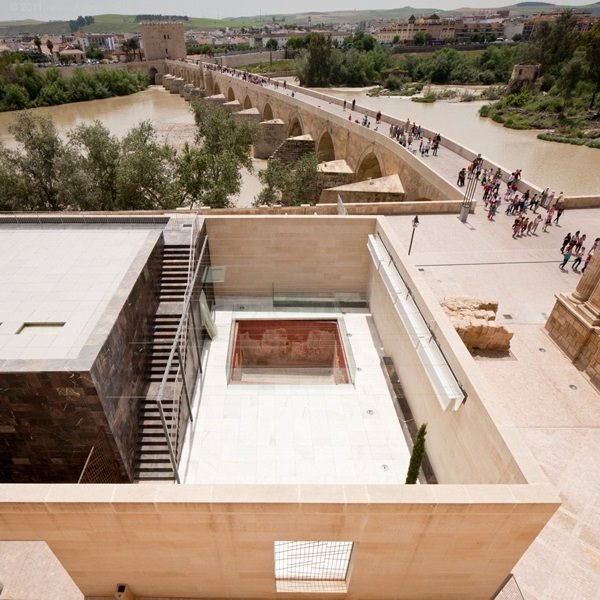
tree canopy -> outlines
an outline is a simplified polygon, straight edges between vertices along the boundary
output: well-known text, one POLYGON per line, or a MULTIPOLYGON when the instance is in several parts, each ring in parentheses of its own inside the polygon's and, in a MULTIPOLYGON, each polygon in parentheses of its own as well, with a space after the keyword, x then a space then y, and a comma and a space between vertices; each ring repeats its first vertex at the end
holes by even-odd
POLYGON ((239 122, 217 107, 196 105, 195 114, 198 129, 196 144, 185 146, 180 152, 160 141, 151 122, 143 122, 132 128, 121 141, 99 122, 89 125, 82 125, 68 132, 65 140, 61 139, 52 121, 26 111, 20 112, 10 130, 19 145, 14 151, 0 144, 0 211, 113 210, 163 210, 184 206, 191 207, 202 204, 216 208, 231 206, 230 197, 239 192, 241 184, 241 167, 252 168, 250 148, 255 136, 255 128, 244 122, 239 122))
POLYGON ((113 70, 103 69, 92 71, 77 68, 71 78, 66 78, 58 68, 54 67, 42 70, 37 68, 30 62, 0 62, 0 111, 6 111, 43 106, 51 106, 71 102, 105 98, 131 94, 146 88, 149 80, 144 74, 132 73, 118 69, 113 70))
POLYGON ((263 205, 271 205, 279 203, 289 206, 315 203, 318 190, 318 177, 317 168, 319 161, 318 157, 315 153, 304 155, 292 166, 286 165, 276 160, 270 160, 266 169, 259 173, 259 178, 264 187, 257 197, 254 204, 258 206, 263 205))

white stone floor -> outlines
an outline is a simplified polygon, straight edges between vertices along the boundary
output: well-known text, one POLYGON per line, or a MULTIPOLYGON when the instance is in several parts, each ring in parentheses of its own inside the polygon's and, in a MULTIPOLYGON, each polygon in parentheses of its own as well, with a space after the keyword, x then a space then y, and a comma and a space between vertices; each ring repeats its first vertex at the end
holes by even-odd
POLYGON ((381 367, 377 341, 373 338, 369 312, 356 310, 343 313, 271 311, 249 312, 234 312, 231 307, 216 310, 218 337, 210 344, 201 397, 196 393, 194 429, 188 437, 183 451, 182 470, 184 483, 288 484, 403 484, 410 457, 381 367), (337 385, 227 384, 227 361, 231 327, 234 318, 343 318, 349 344, 357 367, 354 384, 337 385))
POLYGON ((0 359, 41 359, 76 358, 119 286, 145 241, 151 236, 157 237, 158 232, 146 229, 94 229, 90 227, 66 229, 15 229, 3 228, 0 232, 0 359), (25 322, 42 323, 65 323, 61 328, 18 333, 25 322))

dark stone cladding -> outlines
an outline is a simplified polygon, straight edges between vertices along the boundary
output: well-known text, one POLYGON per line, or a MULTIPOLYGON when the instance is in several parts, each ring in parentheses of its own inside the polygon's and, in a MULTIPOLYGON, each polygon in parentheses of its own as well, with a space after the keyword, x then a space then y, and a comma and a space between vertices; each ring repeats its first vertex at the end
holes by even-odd
POLYGON ((164 242, 161 236, 140 273, 116 320, 107 340, 103 346, 92 367, 91 374, 107 419, 109 429, 118 449, 120 460, 129 480, 133 481, 135 457, 138 435, 138 416, 140 401, 144 397, 148 383, 148 375, 154 316, 159 303, 160 279, 162 265, 164 242))
POLYGON ((157 307, 163 249, 162 228, 157 228, 154 234, 148 236, 76 359, 24 360, 0 361, 0 482, 17 483, 77 483, 92 448, 96 459, 100 456, 104 469, 104 477, 115 483, 132 481, 138 422, 138 404, 145 391, 153 319, 157 307))
MULTIPOLYGON (((106 456, 115 456, 116 448, 110 442, 108 424, 93 381, 87 373, 71 372, 31 372, 27 373, 0 373, 0 481, 6 483, 77 482, 92 447, 106 456)), ((126 480, 125 474, 115 469, 114 476, 117 482, 126 480)))

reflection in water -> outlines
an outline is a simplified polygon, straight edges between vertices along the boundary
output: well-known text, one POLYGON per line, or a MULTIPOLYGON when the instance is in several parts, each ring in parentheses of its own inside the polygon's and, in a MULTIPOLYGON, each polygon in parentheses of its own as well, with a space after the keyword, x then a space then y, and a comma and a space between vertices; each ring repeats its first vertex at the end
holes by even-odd
POLYGON ((522 131, 507 129, 489 119, 479 117, 478 111, 483 102, 460 103, 439 101, 431 104, 412 102, 409 98, 391 97, 374 98, 367 96, 365 90, 320 89, 320 91, 348 100, 356 99, 358 104, 404 120, 408 118, 428 129, 440 132, 442 136, 448 137, 497 163, 511 171, 518 168, 522 169, 524 179, 541 187, 547 186, 557 191, 563 191, 568 195, 600 195, 600 150, 584 147, 537 140, 537 131, 522 131))

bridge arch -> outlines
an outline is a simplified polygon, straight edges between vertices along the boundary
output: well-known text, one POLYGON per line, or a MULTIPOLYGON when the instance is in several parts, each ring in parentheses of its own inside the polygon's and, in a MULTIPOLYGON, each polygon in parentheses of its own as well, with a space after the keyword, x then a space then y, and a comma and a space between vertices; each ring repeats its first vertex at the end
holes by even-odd
POLYGON ((246 95, 244 102, 243 107, 244 110, 251 109, 252 107, 252 102, 249 96, 250 95, 246 95))
POLYGON ((156 75, 158 74, 158 70, 154 67, 153 67, 151 68, 150 68, 148 73, 149 81, 151 85, 155 85, 156 83, 156 75))
POLYGON ((359 162, 359 166, 356 170, 356 181, 363 181, 369 179, 374 179, 382 177, 382 169, 379 160, 373 151, 369 151, 359 162))
POLYGON ((264 107, 262 113, 262 117, 263 121, 269 121, 274 119, 274 116, 273 111, 271 105, 267 102, 264 107))
POLYGON ((333 140, 329 131, 325 131, 321 136, 318 143, 317 150, 317 154, 321 162, 331 161, 335 160, 335 150, 333 140))
POLYGON ((230 102, 235 101, 236 99, 235 94, 232 87, 229 87, 228 93, 227 96, 227 101, 230 102))
POLYGON ((302 123, 299 115, 292 118, 288 132, 288 137, 295 137, 303 135, 304 131, 302 123))
POLYGON ((221 90, 219 85, 218 82, 215 82, 213 86, 213 95, 219 95, 221 94, 221 90))

